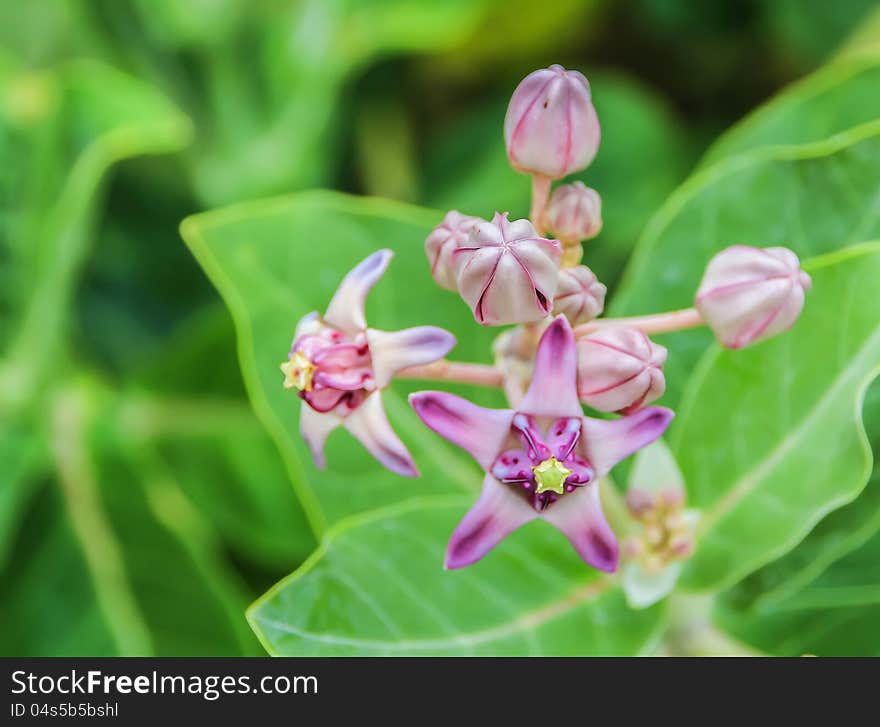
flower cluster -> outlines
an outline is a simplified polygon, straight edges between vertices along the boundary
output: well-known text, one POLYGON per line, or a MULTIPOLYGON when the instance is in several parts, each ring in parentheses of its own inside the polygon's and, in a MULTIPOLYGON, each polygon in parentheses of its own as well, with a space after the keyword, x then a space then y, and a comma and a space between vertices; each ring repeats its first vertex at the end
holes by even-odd
POLYGON ((482 493, 450 537, 445 566, 458 569, 480 560, 507 535, 532 520, 544 520, 562 532, 585 562, 608 573, 618 569, 618 542, 600 503, 600 483, 618 462, 640 450, 627 500, 628 518, 623 585, 632 604, 645 606, 666 594, 695 545, 691 513, 684 509, 686 487, 660 438, 673 419, 671 409, 649 405, 664 395, 667 349, 648 336, 705 324, 725 348, 744 348, 788 329, 799 316, 810 281, 791 250, 734 245, 714 256, 695 295, 694 308, 622 319, 602 318, 607 289, 582 261, 584 244, 602 231, 600 195, 580 180, 559 181, 588 167, 600 148, 600 127, 589 84, 583 75, 555 65, 528 75, 514 91, 504 122, 504 139, 512 168, 532 177, 533 200, 529 219, 510 220, 507 212, 496 212, 488 219, 450 210, 424 242, 431 276, 439 286, 458 293, 481 326, 514 326, 496 339, 494 367, 445 361, 456 340, 452 334, 430 325, 391 332, 368 328, 363 314, 366 295, 388 268, 392 253, 380 249, 347 274, 323 316, 311 312, 300 320, 283 371, 285 388, 296 391, 302 400, 300 429, 318 467, 324 467, 324 443, 333 429, 346 428, 386 468, 404 476, 418 475, 413 459, 386 419, 380 392, 397 376, 502 386, 510 408, 489 410, 451 393, 423 390, 410 396, 411 407, 428 428, 470 454, 484 472, 482 493), (604 419, 585 416, 583 406, 605 413, 604 419))

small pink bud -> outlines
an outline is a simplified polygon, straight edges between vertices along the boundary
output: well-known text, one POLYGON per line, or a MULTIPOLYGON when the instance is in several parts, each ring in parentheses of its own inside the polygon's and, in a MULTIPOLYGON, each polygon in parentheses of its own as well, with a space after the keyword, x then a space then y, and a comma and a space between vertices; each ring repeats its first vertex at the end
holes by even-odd
POLYGON ((600 141, 600 128, 587 79, 578 71, 566 71, 562 66, 554 65, 549 68, 533 72, 520 83, 512 95, 504 123, 504 134, 510 163, 518 171, 557 179, 585 168, 595 157, 600 141))
POLYGON ((478 323, 489 326, 538 321, 548 316, 557 287, 561 247, 558 241, 541 238, 527 219, 510 222, 505 214, 496 214, 492 221, 478 223, 471 231, 469 242, 452 252, 459 292, 471 308, 478 323))
POLYGON ((545 225, 563 242, 577 242, 595 237, 602 229, 601 206, 601 198, 597 192, 580 181, 559 186, 552 194, 546 214, 545 225))
POLYGON ((591 321, 602 313, 607 289, 589 268, 583 265, 560 270, 556 295, 553 302, 553 311, 555 315, 561 314, 565 315, 573 326, 591 321))
POLYGON ((657 399, 665 390, 665 379, 662 368, 667 356, 666 348, 654 343, 640 330, 631 328, 613 327, 599 330, 578 339, 578 391, 581 402, 600 411, 629 413, 657 399))
POLYGON ((653 492, 637 488, 630 488, 626 494, 625 501, 630 514, 637 519, 640 519, 657 507, 657 498, 653 492))
POLYGON ((442 222, 427 237, 425 243, 425 249, 431 268, 432 277, 442 287, 452 290, 457 289, 454 267, 452 257, 453 251, 467 242, 469 238, 470 231, 477 223, 485 221, 477 217, 467 216, 453 210, 447 213, 442 222))
POLYGON ((727 348, 738 349, 771 337, 790 328, 798 318, 803 307, 805 291, 811 286, 811 277, 801 270, 797 255, 787 248, 775 247, 762 249, 748 246, 736 245, 719 252, 709 263, 696 296, 696 307, 721 344, 727 348))

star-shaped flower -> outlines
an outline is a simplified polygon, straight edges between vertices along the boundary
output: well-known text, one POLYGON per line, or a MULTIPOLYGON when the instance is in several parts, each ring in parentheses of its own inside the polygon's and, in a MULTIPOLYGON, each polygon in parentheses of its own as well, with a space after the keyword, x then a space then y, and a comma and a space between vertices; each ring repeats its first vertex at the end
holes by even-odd
POLYGON ((511 532, 537 517, 545 520, 564 533, 583 560, 602 571, 614 572, 618 563, 618 543, 604 516, 599 497, 599 481, 616 463, 660 437, 673 417, 671 410, 653 406, 614 420, 599 420, 583 416, 577 393, 577 357, 572 329, 561 315, 546 329, 539 344, 531 386, 517 410, 497 410, 480 407, 460 397, 439 391, 417 392, 409 398, 419 417, 434 431, 471 454, 486 472, 480 497, 455 530, 448 546, 445 566, 453 570, 478 561, 511 532))
POLYGON ((381 390, 387 386, 395 373, 406 367, 433 362, 445 356, 455 344, 454 336, 441 328, 422 326, 391 332, 367 328, 363 307, 367 294, 384 273, 393 255, 390 250, 380 250, 364 260, 343 279, 322 318, 316 311, 307 315, 298 323, 288 360, 281 365, 286 389, 296 390, 304 402, 301 409, 300 430, 318 467, 325 467, 324 445, 329 433, 341 426, 348 430, 388 469, 402 475, 413 477, 418 474, 410 454, 389 425, 381 399, 381 390))

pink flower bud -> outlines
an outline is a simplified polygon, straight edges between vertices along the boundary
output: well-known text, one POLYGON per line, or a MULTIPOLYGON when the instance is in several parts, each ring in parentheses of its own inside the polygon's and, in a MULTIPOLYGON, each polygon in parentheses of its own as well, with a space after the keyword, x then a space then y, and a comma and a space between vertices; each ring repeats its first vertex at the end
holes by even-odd
POLYGON ((602 313, 607 289, 589 268, 583 265, 560 270, 556 295, 553 302, 553 311, 555 315, 564 314, 573 326, 593 320, 602 313))
POLYGON ((738 349, 773 336, 791 327, 797 319, 803 307, 805 291, 810 288, 811 279, 800 267, 797 255, 787 248, 775 247, 762 249, 748 246, 736 245, 719 252, 709 263, 696 296, 695 305, 704 320, 721 344, 727 348, 738 349))
POLYGON ((527 219, 510 222, 505 214, 496 214, 492 221, 479 223, 472 229, 469 242, 452 252, 459 292, 471 308, 478 323, 488 326, 538 321, 549 315, 557 287, 561 247, 559 241, 541 238, 527 219))
POLYGON ((442 223, 435 228, 425 240, 425 249, 431 268, 432 277, 440 286, 450 290, 456 290, 457 286, 452 257, 453 251, 467 242, 469 238, 470 231, 477 223, 485 221, 477 217, 467 216, 453 210, 447 213, 442 223))
POLYGON ((665 390, 665 379, 662 368, 667 356, 666 348, 654 343, 640 330, 631 328, 612 327, 596 331, 578 339, 578 391, 581 402, 600 411, 629 413, 657 399, 665 390))
POLYGON ((504 134, 510 164, 519 171, 556 179, 585 168, 595 157, 600 142, 600 128, 587 79, 578 71, 567 71, 558 64, 533 72, 522 81, 513 93, 504 122, 504 134))
POLYGON ((546 214, 545 225, 563 242, 577 242, 595 237, 602 229, 601 206, 601 199, 597 192, 580 181, 559 186, 552 194, 546 214))

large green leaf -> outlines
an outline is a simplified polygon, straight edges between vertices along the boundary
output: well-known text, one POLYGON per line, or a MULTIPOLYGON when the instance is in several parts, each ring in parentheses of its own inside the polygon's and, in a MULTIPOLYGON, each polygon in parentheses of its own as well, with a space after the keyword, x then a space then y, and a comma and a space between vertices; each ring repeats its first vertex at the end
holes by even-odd
POLYGON ((783 602, 811 583, 836 561, 862 545, 880 529, 880 415, 880 381, 875 380, 866 393, 863 409, 865 424, 873 455, 873 471, 868 484, 860 495, 849 504, 832 512, 824 518, 797 547, 782 557, 755 572, 724 594, 725 600, 744 608, 765 610, 783 602))
POLYGON ((871 453, 861 420, 861 404, 866 388, 880 370, 880 305, 873 285, 880 275, 880 243, 867 243, 819 258, 806 265, 815 281, 804 313, 794 330, 754 348, 734 352, 713 348, 706 356, 689 388, 672 444, 687 484, 690 503, 702 512, 697 531, 697 551, 686 567, 680 582, 689 589, 714 590, 731 584, 796 545, 825 514, 857 497, 871 472, 871 453))
MULTIPOLYGON (((336 432, 328 443, 328 470, 316 471, 298 433, 299 399, 282 389, 278 364, 285 359, 297 320, 312 310, 324 310, 344 273, 379 247, 390 247, 397 253, 388 273, 372 292, 368 302, 368 322, 375 328, 392 329, 431 323, 461 334, 454 358, 489 362, 491 341, 498 331, 478 327, 464 302, 433 284, 423 249, 423 239, 443 215, 386 201, 354 198, 334 193, 316 192, 242 205, 189 218, 182 225, 183 236, 231 309, 239 339, 239 353, 245 382, 256 412, 278 445, 305 510, 317 532, 343 517, 426 493, 449 493, 476 488, 480 478, 475 466, 461 452, 436 440, 418 421, 402 394, 414 387, 397 385, 383 393, 389 416, 411 450, 424 477, 414 482, 385 472, 347 432, 336 432)), ((474 390, 471 395, 485 403, 501 401, 498 392, 474 390)))
MULTIPOLYGON (((822 142, 798 147, 767 147, 733 157, 696 174, 684 184, 652 219, 634 255, 621 286, 610 305, 610 315, 631 315, 690 307, 706 263, 717 252, 733 243, 764 247, 778 244, 792 248, 804 259, 880 236, 880 203, 877 196, 877 169, 880 162, 880 124, 872 122, 822 142)), ((705 328, 663 335, 657 339, 670 349, 666 367, 667 392, 661 403, 676 407, 699 357, 713 340, 705 328)))
POLYGON ((741 609, 726 601, 716 611, 715 618, 728 632, 768 653, 789 656, 812 654, 820 656, 880 656, 880 587, 877 576, 877 565, 880 560, 880 535, 876 535, 862 546, 838 561, 807 587, 768 608, 758 609, 741 609))
POLYGON ((284 655, 620 655, 640 653, 651 645, 660 624, 661 606, 635 612, 626 607, 623 595, 611 579, 585 567, 561 535, 540 522, 524 527, 480 563, 461 571, 445 572, 441 567, 447 537, 470 501, 459 497, 439 500, 417 500, 342 521, 326 535, 321 547, 306 564, 262 597, 248 612, 251 623, 269 653, 284 655))
POLYGON ((867 50, 828 65, 814 74, 791 86, 749 115, 720 138, 711 148, 702 160, 704 166, 745 151, 764 146, 781 145, 796 145, 821 141, 853 127, 880 118, 880 98, 876 92, 880 79, 880 51, 867 50))

